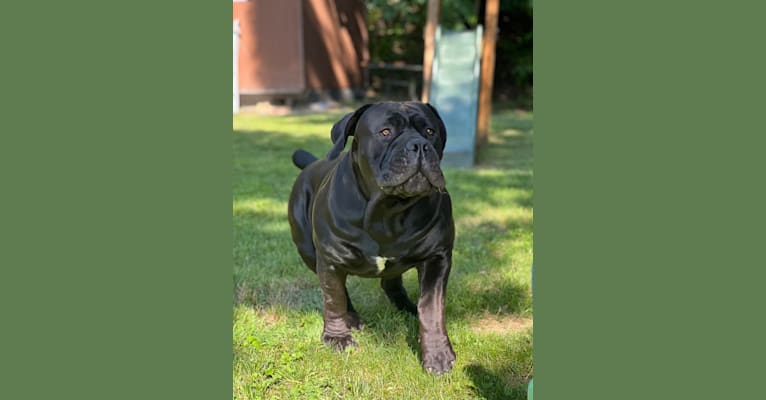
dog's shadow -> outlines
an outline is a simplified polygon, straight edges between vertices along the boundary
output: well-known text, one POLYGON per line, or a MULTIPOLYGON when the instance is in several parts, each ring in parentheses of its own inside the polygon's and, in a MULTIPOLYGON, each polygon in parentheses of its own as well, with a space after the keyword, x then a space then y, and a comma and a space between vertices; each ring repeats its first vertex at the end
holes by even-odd
MULTIPOLYGON (((353 301, 356 307, 364 326, 362 331, 375 342, 382 345, 388 345, 404 339, 410 351, 422 362, 419 339, 419 321, 417 316, 405 311, 398 310, 385 296, 382 291, 380 293, 359 301, 353 301)), ((360 282, 349 289, 352 301, 362 293, 370 294, 369 290, 375 288, 367 288, 368 283, 360 282)), ((412 300, 414 295, 410 294, 412 300)), ((417 302, 417 297, 414 298, 417 302)))
POLYGON ((411 353, 413 353, 417 358, 419 362, 422 362, 422 357, 419 338, 419 322, 418 317, 407 312, 395 310, 394 312, 395 318, 403 320, 402 321, 398 332, 392 332, 389 328, 376 323, 375 319, 371 319, 370 329, 374 335, 378 338, 383 335, 400 334, 404 334, 407 345, 411 353))
POLYGON ((520 385, 513 387, 506 385, 501 377, 482 366, 477 364, 470 364, 464 368, 465 373, 471 378, 472 384, 471 389, 477 397, 485 399, 527 399, 527 393, 524 389, 525 385, 520 385))

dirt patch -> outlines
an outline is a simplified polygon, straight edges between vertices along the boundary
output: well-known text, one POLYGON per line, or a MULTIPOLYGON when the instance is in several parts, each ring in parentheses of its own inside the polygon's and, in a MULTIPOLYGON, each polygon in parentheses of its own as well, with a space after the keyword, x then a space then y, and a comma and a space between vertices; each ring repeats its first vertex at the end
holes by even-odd
POLYGON ((521 332, 533 327, 533 320, 530 318, 525 318, 517 316, 498 316, 490 315, 482 318, 473 323, 471 328, 474 332, 486 334, 503 334, 511 332, 521 332))

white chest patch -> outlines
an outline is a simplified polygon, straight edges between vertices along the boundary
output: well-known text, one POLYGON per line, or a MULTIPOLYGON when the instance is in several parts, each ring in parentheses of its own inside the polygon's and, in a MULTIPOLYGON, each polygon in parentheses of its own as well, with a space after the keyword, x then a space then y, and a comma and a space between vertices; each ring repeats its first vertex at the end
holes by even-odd
POLYGON ((394 258, 388 257, 375 256, 375 262, 379 273, 383 271, 385 269, 385 265, 388 260, 392 260, 394 258))

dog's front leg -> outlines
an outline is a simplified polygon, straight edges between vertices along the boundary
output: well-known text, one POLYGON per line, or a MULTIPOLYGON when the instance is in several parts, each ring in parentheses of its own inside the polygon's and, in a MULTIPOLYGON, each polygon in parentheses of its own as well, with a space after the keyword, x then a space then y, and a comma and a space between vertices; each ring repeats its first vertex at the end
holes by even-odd
POLYGON ((420 287, 420 296, 417 307, 420 326, 420 339, 423 368, 427 371, 439 375, 451 370, 455 360, 455 355, 448 337, 444 321, 445 307, 445 299, 448 277, 451 267, 451 254, 447 253, 435 257, 427 261, 418 267, 418 272, 420 287))
POLYGON ((350 345, 356 346, 347 322, 347 302, 345 285, 346 275, 327 265, 320 259, 317 266, 317 272, 320 282, 324 304, 323 311, 324 325, 322 337, 322 342, 330 346, 337 351, 342 351, 350 345))

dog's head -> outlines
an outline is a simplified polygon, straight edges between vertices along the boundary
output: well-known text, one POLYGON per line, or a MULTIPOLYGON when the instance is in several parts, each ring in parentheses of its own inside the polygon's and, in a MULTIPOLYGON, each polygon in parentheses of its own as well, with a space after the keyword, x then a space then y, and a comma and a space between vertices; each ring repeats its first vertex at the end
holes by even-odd
POLYGON ((446 183, 440 167, 447 136, 444 124, 438 113, 431 105, 417 102, 384 102, 364 106, 347 115, 333 126, 331 135, 334 145, 328 154, 328 159, 334 159, 342 152, 349 136, 354 136, 354 141, 350 152, 361 176, 367 182, 374 182, 376 187, 386 194, 407 198, 424 195, 436 190, 442 190, 446 183))

